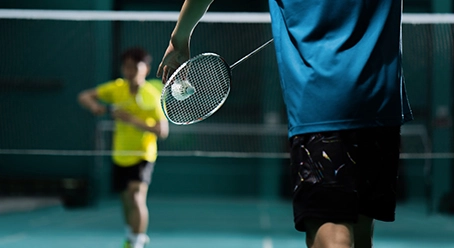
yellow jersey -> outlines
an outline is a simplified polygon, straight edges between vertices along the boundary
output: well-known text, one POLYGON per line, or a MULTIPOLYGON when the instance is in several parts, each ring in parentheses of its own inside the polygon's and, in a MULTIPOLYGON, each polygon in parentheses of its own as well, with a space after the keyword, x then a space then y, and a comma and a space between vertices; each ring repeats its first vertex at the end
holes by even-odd
MULTIPOLYGON (((124 79, 120 78, 100 85, 96 88, 97 95, 100 100, 111 105, 115 108, 119 108, 144 121, 150 126, 154 126, 159 121, 165 118, 160 105, 160 90, 156 82, 150 83, 148 80, 144 85, 140 86, 139 93, 136 95, 131 94, 128 82, 124 79), (141 103, 141 98, 146 99, 146 108, 141 103)), ((114 163, 120 166, 131 166, 142 160, 153 162, 157 159, 157 136, 153 133, 140 129, 130 124, 116 120, 115 123, 115 128, 113 136, 113 159, 114 163), (135 154, 124 154, 133 152, 135 154)))

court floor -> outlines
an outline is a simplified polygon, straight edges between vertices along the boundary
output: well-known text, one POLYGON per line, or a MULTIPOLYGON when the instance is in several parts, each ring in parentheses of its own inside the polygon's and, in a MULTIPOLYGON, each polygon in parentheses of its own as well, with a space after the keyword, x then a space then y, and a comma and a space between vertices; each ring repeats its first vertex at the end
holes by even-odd
MULTIPOLYGON (((207 199, 181 198, 177 199, 156 197, 149 200, 150 212, 150 225, 148 233, 151 239, 150 248, 232 248, 304 248, 304 234, 293 230, 290 201, 263 201, 243 199, 207 199)), ((43 207, 26 208, 0 212, 0 247, 17 248, 74 248, 120 248, 123 240, 123 226, 118 202, 114 198, 101 201, 94 207, 67 210, 58 204, 48 204, 43 207)), ((437 214, 427 215, 423 202, 400 203, 397 210, 397 221, 393 224, 377 222, 374 247, 399 248, 407 247, 416 248, 436 247, 441 248, 454 248, 454 216, 437 214)))

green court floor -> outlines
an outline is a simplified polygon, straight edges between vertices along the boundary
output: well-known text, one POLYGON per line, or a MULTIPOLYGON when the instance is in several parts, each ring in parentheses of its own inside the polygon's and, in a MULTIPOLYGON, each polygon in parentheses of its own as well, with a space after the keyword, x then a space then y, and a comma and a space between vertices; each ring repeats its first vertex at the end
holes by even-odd
MULTIPOLYGON (((304 234, 293 230, 290 201, 265 201, 238 199, 150 198, 149 202, 150 210, 150 225, 148 233, 151 239, 150 248, 300 248, 304 247, 304 234)), ((59 205, 49 205, 45 207, 12 211, 0 212, 0 247, 21 248, 120 248, 123 240, 123 226, 118 202, 114 199, 101 200, 95 207, 68 210, 59 205)), ((427 215, 423 203, 401 203, 397 210, 397 221, 393 223, 376 223, 375 247, 394 248, 410 247, 415 248, 428 248, 432 247, 443 248, 454 247, 454 216, 435 214, 427 215)))

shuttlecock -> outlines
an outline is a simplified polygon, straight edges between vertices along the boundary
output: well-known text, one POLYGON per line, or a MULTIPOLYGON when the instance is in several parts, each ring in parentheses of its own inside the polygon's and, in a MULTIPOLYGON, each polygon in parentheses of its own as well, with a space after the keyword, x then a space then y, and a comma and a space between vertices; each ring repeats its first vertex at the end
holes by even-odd
POLYGON ((171 93, 173 97, 177 100, 181 101, 186 99, 195 93, 195 88, 186 80, 177 80, 176 79, 171 87, 171 93))

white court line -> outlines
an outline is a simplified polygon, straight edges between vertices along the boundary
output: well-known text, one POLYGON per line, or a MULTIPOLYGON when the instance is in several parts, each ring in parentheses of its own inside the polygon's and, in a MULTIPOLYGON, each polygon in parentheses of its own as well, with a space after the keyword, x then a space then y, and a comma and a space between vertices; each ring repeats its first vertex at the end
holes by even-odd
POLYGON ((272 239, 269 237, 265 237, 263 240, 262 244, 262 248, 273 248, 273 246, 272 239))
POLYGON ((28 236, 24 233, 16 233, 18 234, 9 235, 1 237, 0 238, 0 245, 8 244, 9 243, 13 243, 24 239, 28 236))

